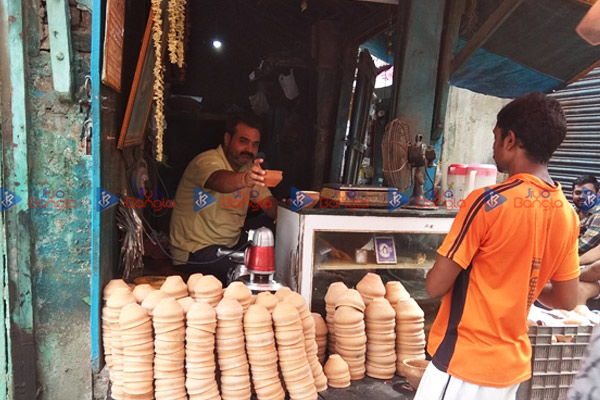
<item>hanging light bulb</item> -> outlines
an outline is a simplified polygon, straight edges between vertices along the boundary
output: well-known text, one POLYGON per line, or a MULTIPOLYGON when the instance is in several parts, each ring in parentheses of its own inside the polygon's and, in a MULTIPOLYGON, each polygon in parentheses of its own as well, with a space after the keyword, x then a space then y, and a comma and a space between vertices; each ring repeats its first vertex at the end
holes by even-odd
POLYGON ((222 47, 222 42, 220 40, 216 39, 212 41, 213 48, 214 48, 218 50, 219 49, 222 47))

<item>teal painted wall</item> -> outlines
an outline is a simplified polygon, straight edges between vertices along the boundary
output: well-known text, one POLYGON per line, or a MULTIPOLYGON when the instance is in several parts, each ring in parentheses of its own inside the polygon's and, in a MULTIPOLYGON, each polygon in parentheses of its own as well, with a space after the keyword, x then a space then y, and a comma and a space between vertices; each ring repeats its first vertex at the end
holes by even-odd
MULTIPOLYGON (((60 98, 54 90, 44 19, 40 18, 44 11, 29 14, 29 26, 41 29, 28 37, 28 97, 31 123, 28 138, 30 197, 47 200, 50 195, 56 199, 63 194, 78 207, 61 210, 55 207, 41 208, 30 208, 34 325, 39 399, 90 399, 92 395, 90 356, 89 296, 90 290, 90 229, 91 157, 85 154, 85 147, 80 137, 86 110, 80 110, 78 101, 86 97, 83 88, 85 75, 89 74, 89 34, 91 30, 89 12, 77 8, 73 2, 70 8, 71 29, 77 40, 73 41, 72 77, 74 84, 73 99, 60 98)), ((27 0, 24 8, 38 8, 38 2, 27 0)))

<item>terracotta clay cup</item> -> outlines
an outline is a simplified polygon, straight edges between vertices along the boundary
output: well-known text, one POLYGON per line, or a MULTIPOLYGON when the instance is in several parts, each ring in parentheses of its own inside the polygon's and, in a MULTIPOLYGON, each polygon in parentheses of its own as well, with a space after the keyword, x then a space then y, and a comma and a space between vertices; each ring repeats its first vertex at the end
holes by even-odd
POLYGON ((264 176, 264 182, 267 187, 274 187, 278 185, 281 181, 283 177, 282 176, 282 171, 278 170, 265 170, 266 174, 264 176))
POLYGON ((425 370, 428 365, 430 361, 426 360, 418 359, 405 359, 399 366, 398 371, 400 375, 406 377, 409 383, 413 388, 417 389, 425 370))

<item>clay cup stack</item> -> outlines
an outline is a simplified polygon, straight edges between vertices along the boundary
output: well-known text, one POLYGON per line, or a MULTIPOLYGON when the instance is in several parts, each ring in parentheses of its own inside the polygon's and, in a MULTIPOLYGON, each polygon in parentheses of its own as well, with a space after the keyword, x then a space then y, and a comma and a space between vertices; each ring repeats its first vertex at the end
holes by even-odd
POLYGON ((366 308, 365 313, 367 339, 366 372, 368 376, 379 379, 390 379, 395 375, 396 369, 396 357, 395 346, 396 342, 395 331, 395 320, 396 314, 394 309, 384 297, 375 297, 366 308))
POLYGON ((243 308, 244 313, 247 311, 253 300, 251 290, 242 282, 234 281, 224 290, 223 297, 229 297, 237 300, 243 308))
POLYGON ((121 328, 119 320, 122 308, 129 304, 135 304, 136 300, 128 286, 126 287, 118 287, 114 289, 107 300, 107 304, 103 313, 110 328, 110 343, 112 368, 109 367, 111 384, 112 382, 111 393, 113 398, 119 400, 124 398, 123 385, 124 358, 122 337, 121 334, 121 328))
POLYGON ((330 355, 336 353, 335 348, 336 339, 335 332, 335 325, 334 320, 335 306, 337 298, 343 294, 348 290, 347 286, 342 282, 334 282, 329 286, 325 296, 326 322, 327 324, 329 337, 328 338, 328 351, 330 355))
POLYGON ((425 355, 424 348, 425 344, 424 323, 424 313, 413 298, 407 298, 409 299, 399 300, 396 306, 396 338, 397 370, 399 370, 403 360, 411 358, 425 359, 425 355))
POLYGON ((359 380, 363 378, 365 374, 366 346, 367 338, 365 332, 364 315, 365 305, 363 300, 358 291, 353 289, 349 289, 337 299, 334 317, 335 329, 335 353, 340 355, 348 365, 350 374, 352 380, 359 380))
POLYGON ((265 306, 258 304, 251 305, 244 316, 244 329, 246 341, 246 350, 252 374, 253 385, 259 400, 283 400, 286 396, 280 381, 277 361, 278 359, 272 323, 272 319, 271 314, 265 306))
POLYGON ((327 340, 328 330, 327 325, 320 314, 316 313, 311 313, 313 318, 315 327, 316 341, 318 348, 318 358, 320 363, 323 364, 326 358, 327 344, 327 340))
POLYGON ((275 307, 279 301, 277 297, 269 292, 260 292, 255 298, 254 304, 265 306, 271 315, 275 307))
POLYGON ((385 297, 389 302, 391 306, 395 308, 399 300, 405 300, 411 297, 409 293, 399 281, 390 281, 385 284, 385 297))
POLYGON ((275 334, 279 359, 279 364, 284 378, 285 384, 291 400, 316 400, 318 396, 314 381, 313 375, 307 358, 304 340, 304 335, 299 313, 293 304, 284 301, 277 304, 272 315, 275 328, 275 334))
POLYGON ((169 296, 177 300, 188 296, 188 292, 187 285, 179 275, 174 275, 172 276, 168 276, 162 285, 160 290, 164 292, 169 296))
POLYGON ((336 354, 332 354, 327 361, 324 366, 324 371, 327 377, 329 386, 335 388, 345 388, 350 386, 351 382, 349 370, 348 365, 340 355, 336 354))
POLYGON ((356 288, 361 295, 366 306, 368 306, 373 299, 377 297, 382 297, 386 295, 386 290, 384 285, 379 275, 372 273, 368 273, 357 283, 356 288))
POLYGON ((215 335, 217 323, 215 310, 207 303, 200 302, 192 305, 186 315, 187 322, 186 333, 185 355, 186 365, 186 380, 185 384, 190 400, 220 400, 219 392, 217 382, 215 378, 215 335))
POLYGON ((292 303, 296 308, 300 317, 303 331, 306 354, 312 373, 317 391, 320 392, 327 389, 327 378, 323 372, 321 363, 319 362, 318 353, 318 346, 316 340, 316 333, 314 320, 303 297, 297 293, 291 293, 286 296, 285 301, 292 303))
POLYGON ((154 400, 154 389, 153 385, 154 377, 153 363, 154 357, 154 341, 152 321, 146 310, 137 303, 132 303, 123 307, 119 319, 119 323, 121 327, 121 338, 123 346, 123 390, 125 399, 150 400, 154 400))
POLYGON ((185 352, 184 344, 185 332, 184 311, 177 301, 172 296, 160 301, 153 311, 153 324, 155 335, 155 356, 154 361, 155 395, 156 400, 183 400, 187 399, 184 370, 185 352))
POLYGON ((205 302, 209 304, 214 308, 218 305, 223 296, 222 282, 212 275, 206 275, 197 279, 193 290, 189 291, 191 296, 196 302, 205 302))
MULTIPOLYGON (((221 373, 220 381, 221 385, 221 395, 223 400, 249 400, 251 396, 251 388, 249 372, 249 367, 246 355, 244 333, 242 320, 243 316, 243 308, 238 301, 230 297, 224 297, 219 303, 216 308, 217 320, 216 338, 218 361, 221 373)), ((196 286, 198 287, 203 278, 201 278, 196 286)))

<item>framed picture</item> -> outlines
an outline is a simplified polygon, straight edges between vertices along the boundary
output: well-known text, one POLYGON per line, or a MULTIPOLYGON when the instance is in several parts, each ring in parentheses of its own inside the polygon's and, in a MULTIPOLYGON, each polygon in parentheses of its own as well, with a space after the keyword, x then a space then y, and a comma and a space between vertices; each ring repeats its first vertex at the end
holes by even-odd
POLYGON ((374 239, 375 244, 375 248, 376 260, 377 264, 396 264, 396 252, 394 238, 390 236, 376 236, 374 239))
MULTIPOLYGON (((155 52, 152 40, 152 34, 153 12, 150 11, 146 27, 130 93, 117 147, 118 149, 142 143, 153 101, 154 89, 154 76, 153 71, 156 59, 155 52)), ((163 1, 160 6, 163 8, 162 17, 163 34, 162 39, 164 43, 168 27, 168 17, 165 11, 167 1, 163 1)))

